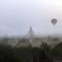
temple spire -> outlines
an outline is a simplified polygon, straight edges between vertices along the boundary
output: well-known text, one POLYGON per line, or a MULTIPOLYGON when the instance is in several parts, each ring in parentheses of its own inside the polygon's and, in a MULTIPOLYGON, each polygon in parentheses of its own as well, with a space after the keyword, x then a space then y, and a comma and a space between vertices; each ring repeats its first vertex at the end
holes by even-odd
POLYGON ((31 26, 30 27, 30 28, 27 34, 28 38, 32 39, 34 37, 34 33, 31 26))

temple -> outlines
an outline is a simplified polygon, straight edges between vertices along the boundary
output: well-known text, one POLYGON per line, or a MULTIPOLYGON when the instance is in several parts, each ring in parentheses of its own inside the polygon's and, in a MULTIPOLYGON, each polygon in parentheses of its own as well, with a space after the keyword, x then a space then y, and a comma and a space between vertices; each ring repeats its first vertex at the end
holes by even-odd
POLYGON ((26 37, 30 39, 34 38, 34 30, 33 32, 31 25, 30 28, 26 36, 28 36, 26 37))

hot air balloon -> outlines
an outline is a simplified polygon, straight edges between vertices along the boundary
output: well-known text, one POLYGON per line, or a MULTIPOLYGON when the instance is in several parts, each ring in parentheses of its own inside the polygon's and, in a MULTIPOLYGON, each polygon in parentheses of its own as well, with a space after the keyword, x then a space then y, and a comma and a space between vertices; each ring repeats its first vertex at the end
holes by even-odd
POLYGON ((54 26, 56 25, 57 21, 57 19, 52 19, 51 22, 54 26))

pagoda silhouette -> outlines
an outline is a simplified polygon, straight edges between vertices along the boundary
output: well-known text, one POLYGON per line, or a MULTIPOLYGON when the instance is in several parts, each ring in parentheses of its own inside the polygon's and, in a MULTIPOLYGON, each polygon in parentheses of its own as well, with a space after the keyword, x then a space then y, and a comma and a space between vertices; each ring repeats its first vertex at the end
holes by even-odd
POLYGON ((34 38, 34 30, 33 32, 31 25, 30 28, 26 36, 27 38, 32 39, 34 38))

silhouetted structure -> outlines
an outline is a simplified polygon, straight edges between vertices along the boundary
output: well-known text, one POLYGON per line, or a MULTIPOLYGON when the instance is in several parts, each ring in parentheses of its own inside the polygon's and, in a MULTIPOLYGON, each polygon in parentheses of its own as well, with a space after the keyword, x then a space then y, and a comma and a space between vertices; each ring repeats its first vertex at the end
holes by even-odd
POLYGON ((34 37, 34 30, 33 32, 32 27, 30 27, 30 28, 26 36, 28 37, 26 38, 33 39, 34 37))

